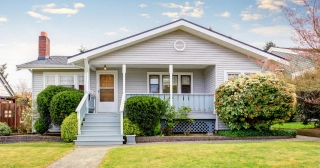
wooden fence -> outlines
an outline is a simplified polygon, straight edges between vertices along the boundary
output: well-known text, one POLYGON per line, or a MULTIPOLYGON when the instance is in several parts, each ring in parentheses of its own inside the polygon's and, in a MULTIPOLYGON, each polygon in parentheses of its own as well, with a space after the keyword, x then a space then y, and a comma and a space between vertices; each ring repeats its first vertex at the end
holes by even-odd
POLYGON ((17 128, 20 124, 20 123, 24 121, 22 121, 22 112, 23 112, 25 108, 22 106, 16 106, 16 104, 14 103, 0 103, 0 122, 6 122, 9 126, 9 127, 13 128, 17 128))

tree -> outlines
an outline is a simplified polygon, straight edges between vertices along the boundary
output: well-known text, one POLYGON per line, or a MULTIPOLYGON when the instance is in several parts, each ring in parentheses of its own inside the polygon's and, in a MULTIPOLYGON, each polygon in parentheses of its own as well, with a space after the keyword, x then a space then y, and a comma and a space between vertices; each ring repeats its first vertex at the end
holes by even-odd
POLYGON ((5 73, 5 71, 7 68, 7 63, 6 63, 2 65, 0 65, 0 72, 4 77, 6 80, 8 76, 9 75, 5 73))
POLYGON ((265 46, 263 48, 264 51, 268 51, 271 47, 276 47, 276 45, 271 41, 267 42, 266 42, 265 46))
POLYGON ((87 48, 82 45, 81 45, 80 49, 78 49, 80 53, 83 53, 87 51, 87 48))

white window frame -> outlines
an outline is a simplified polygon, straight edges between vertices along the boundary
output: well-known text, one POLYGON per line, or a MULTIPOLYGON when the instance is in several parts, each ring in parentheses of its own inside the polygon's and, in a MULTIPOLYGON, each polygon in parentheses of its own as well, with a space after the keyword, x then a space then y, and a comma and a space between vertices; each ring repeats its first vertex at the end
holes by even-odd
POLYGON ((261 73, 261 71, 244 70, 224 70, 224 81, 228 81, 228 74, 234 74, 245 75, 247 73, 261 73))
POLYGON ((43 83, 43 88, 46 88, 46 81, 47 83, 46 78, 46 76, 55 76, 55 85, 58 86, 60 85, 59 76, 74 76, 74 84, 73 84, 75 89, 79 89, 79 76, 84 76, 84 73, 82 72, 44 72, 43 75, 44 82, 43 83))
MULTIPOLYGON (((162 76, 165 75, 170 75, 169 72, 147 72, 147 93, 150 93, 150 81, 149 76, 152 75, 159 75, 159 93, 153 93, 156 94, 161 94, 163 93, 163 89, 162 76)), ((193 72, 175 72, 172 74, 178 76, 178 92, 176 93, 180 94, 181 92, 181 75, 190 75, 191 77, 191 93, 193 93, 193 72)))

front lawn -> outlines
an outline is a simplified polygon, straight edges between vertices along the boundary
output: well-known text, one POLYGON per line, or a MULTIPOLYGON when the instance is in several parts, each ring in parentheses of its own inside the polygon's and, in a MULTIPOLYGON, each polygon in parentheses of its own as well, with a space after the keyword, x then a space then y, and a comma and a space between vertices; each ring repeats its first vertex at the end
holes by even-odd
POLYGON ((302 124, 302 122, 291 122, 289 123, 285 123, 281 125, 282 124, 276 124, 272 125, 272 129, 305 129, 314 128, 314 124, 312 123, 310 123, 307 125, 302 124))
POLYGON ((31 143, 20 143, 4 144, 0 144, 0 167, 33 167, 31 168, 38 167, 45 167, 49 164, 63 156, 74 149, 74 145, 70 143, 64 143, 44 142, 35 142, 31 143))
POLYGON ((240 143, 208 144, 164 144, 135 146, 124 146, 112 149, 108 153, 105 157, 100 167, 181 167, 318 167, 320 163, 319 157, 320 153, 320 141, 311 141, 309 142, 282 142, 240 143))

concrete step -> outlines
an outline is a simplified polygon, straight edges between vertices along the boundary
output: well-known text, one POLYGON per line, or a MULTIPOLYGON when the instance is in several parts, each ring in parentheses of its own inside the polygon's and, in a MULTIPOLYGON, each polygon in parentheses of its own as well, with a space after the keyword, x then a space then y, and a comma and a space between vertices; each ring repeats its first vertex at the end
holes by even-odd
POLYGON ((120 116, 120 114, 116 113, 105 113, 107 114, 101 113, 88 113, 90 114, 86 114, 85 117, 86 118, 95 118, 108 117, 119 118, 120 116))
POLYGON ((120 130, 120 125, 116 126, 111 126, 104 124, 104 125, 88 126, 83 126, 82 125, 81 130, 103 130, 107 131, 109 130, 111 131, 120 130))
POLYGON ((81 130, 81 135, 120 135, 120 129, 116 130, 81 130))
POLYGON ((117 121, 115 122, 120 122, 120 118, 116 117, 97 117, 99 118, 95 117, 87 117, 86 119, 85 117, 85 122, 88 121, 92 122, 90 121, 99 122, 113 122, 117 121))
POLYGON ((118 134, 119 135, 79 135, 77 136, 77 140, 82 141, 123 141, 123 136, 118 134))
POLYGON ((74 143, 75 141, 75 145, 80 146, 97 146, 112 145, 122 145, 123 143, 123 141, 85 141, 75 140, 74 143))
POLYGON ((120 126, 120 122, 103 122, 89 121, 85 121, 83 124, 83 126, 120 126))

